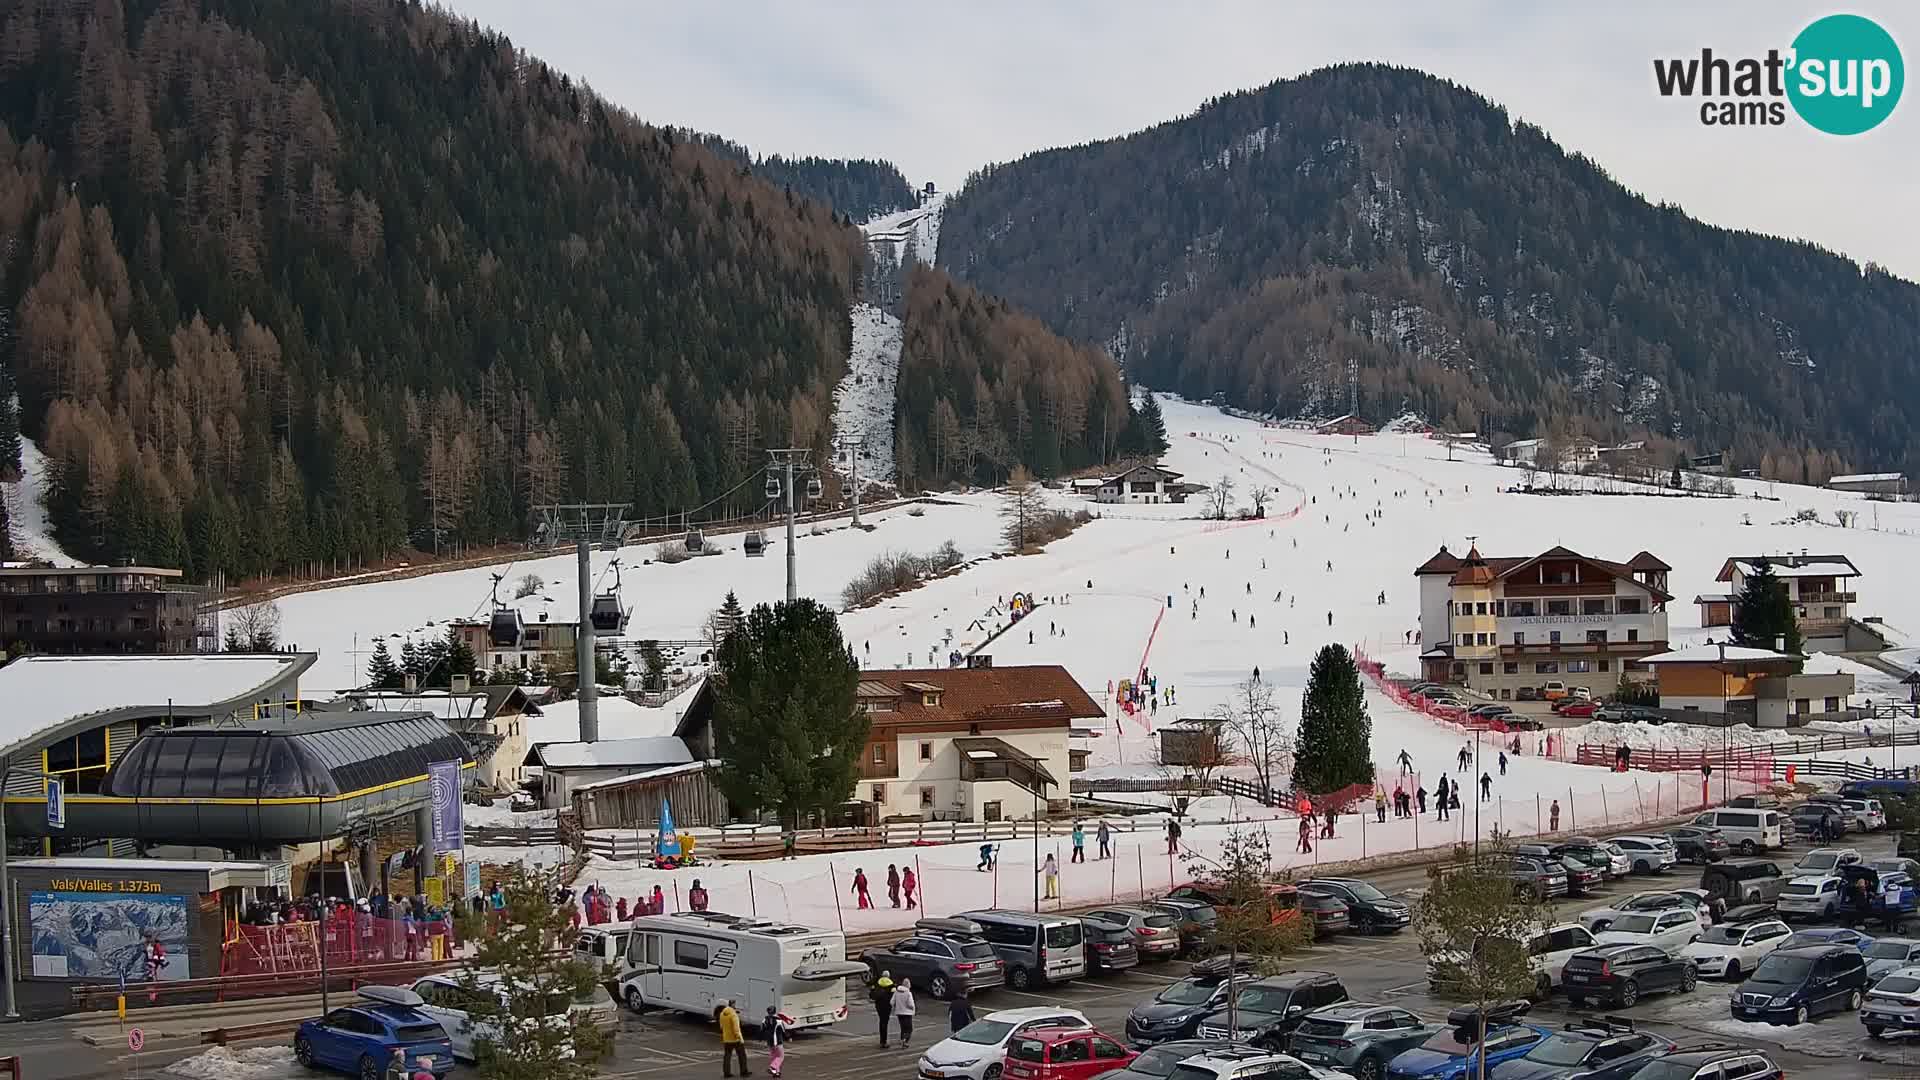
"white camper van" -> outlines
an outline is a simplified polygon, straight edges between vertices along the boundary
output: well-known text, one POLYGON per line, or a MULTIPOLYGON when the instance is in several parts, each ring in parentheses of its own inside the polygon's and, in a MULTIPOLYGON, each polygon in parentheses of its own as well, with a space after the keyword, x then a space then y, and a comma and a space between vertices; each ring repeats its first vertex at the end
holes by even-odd
POLYGON ((771 1004, 785 1025, 797 1029, 829 1025, 848 1017, 844 979, 865 973, 864 965, 846 960, 844 933, 714 912, 678 912, 633 918, 619 977, 619 999, 636 1012, 650 1006, 708 1016, 725 1000, 732 999, 744 1023, 754 1025, 771 1004))

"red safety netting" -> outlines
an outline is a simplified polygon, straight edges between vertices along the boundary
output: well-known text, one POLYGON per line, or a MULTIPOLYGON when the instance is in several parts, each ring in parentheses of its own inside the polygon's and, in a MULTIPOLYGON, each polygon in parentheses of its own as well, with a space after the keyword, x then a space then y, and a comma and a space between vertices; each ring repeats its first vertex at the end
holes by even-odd
MULTIPOLYGON (((323 924, 327 966, 336 967, 445 958, 451 955, 456 943, 452 924, 446 921, 406 923, 401 920, 378 919, 358 912, 329 917, 323 924)), ((305 921, 274 925, 239 925, 231 927, 228 941, 223 946, 221 973, 227 976, 292 972, 319 971, 323 922, 305 921)))

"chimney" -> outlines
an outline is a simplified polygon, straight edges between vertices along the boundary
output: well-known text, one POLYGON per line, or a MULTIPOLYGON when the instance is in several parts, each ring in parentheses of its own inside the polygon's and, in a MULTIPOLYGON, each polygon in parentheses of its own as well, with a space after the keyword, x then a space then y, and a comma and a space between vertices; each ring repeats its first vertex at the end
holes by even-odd
POLYGON ((1785 640, 1784 635, 1776 635, 1774 642, 1774 651, 1783 653, 1785 648, 1785 640))
POLYGON ((418 692, 418 680, 416 675, 412 673, 405 673, 403 681, 403 689, 409 694, 418 692))
POLYGON ((471 690, 471 681, 469 676, 464 674, 455 674, 450 676, 450 693, 465 693, 471 690))

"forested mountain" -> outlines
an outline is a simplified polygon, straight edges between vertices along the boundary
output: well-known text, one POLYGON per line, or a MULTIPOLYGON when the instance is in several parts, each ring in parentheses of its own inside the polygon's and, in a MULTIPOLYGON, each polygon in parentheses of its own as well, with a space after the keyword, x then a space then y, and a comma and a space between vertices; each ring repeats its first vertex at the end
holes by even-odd
POLYGON ((1599 437, 1645 430, 1710 450, 1730 448, 1742 466, 1766 466, 1787 480, 1851 466, 1920 468, 1911 432, 1920 415, 1920 287, 1809 244, 1702 225, 1672 206, 1652 205, 1475 93, 1415 71, 1353 64, 1213 100, 1192 115, 1123 138, 1040 153, 977 173, 947 205, 939 262, 953 274, 1023 306, 1072 339, 1106 342, 1136 381, 1276 413, 1334 415, 1347 411, 1349 362, 1357 365, 1361 413, 1378 420, 1412 408, 1452 428, 1527 435, 1579 429, 1599 437))
POLYGON ((686 135, 719 155, 747 165, 752 173, 776 186, 824 203, 855 224, 916 204, 914 190, 897 167, 891 162, 867 159, 831 159, 811 156, 791 159, 777 155, 756 158, 748 148, 718 135, 690 132, 686 135))
POLYGON ((72 553, 247 575, 317 561, 351 564, 411 543, 424 549, 524 535, 529 504, 552 500, 632 501, 635 515, 669 512, 727 490, 758 468, 760 445, 825 445, 832 388, 844 368, 862 241, 825 206, 785 192, 674 133, 644 125, 491 33, 414 4, 372 0, 14 0, 0 15, 0 304, 17 317, 0 344, 19 382, 24 425, 51 457, 50 511, 61 541, 72 553))
POLYGON ((1044 478, 1152 448, 1111 359, 1099 349, 1064 340, 1031 316, 921 263, 908 271, 896 405, 896 463, 901 486, 937 488, 951 482, 1000 484, 1016 464, 1024 464, 1044 478))

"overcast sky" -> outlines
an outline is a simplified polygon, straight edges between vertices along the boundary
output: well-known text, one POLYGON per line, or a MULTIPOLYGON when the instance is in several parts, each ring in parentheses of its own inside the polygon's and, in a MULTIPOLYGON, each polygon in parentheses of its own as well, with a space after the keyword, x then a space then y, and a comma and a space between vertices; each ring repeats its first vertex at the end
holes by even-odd
POLYGON ((1210 96, 1256 86, 1341 61, 1375 60, 1415 67, 1466 85, 1548 131, 1564 148, 1589 155, 1629 188, 1719 225, 1803 238, 1920 281, 1920 100, 1906 100, 1873 132, 1849 138, 1823 136, 1791 117, 1783 127, 1709 128, 1699 124, 1696 103, 1658 98, 1651 77, 1653 57, 1697 55, 1703 45, 1734 58, 1786 47, 1806 22, 1839 9, 1873 17, 1902 44, 1908 64, 1920 61, 1920 5, 1869 0, 1841 8, 1776 0, 1687 5, 1629 0, 1582 6, 1486 0, 1293 2, 966 0, 958 3, 607 0, 448 0, 456 11, 508 33, 520 45, 648 121, 715 132, 764 154, 885 158, 914 181, 955 188, 977 167, 1041 149, 1119 135, 1190 112, 1210 96))

